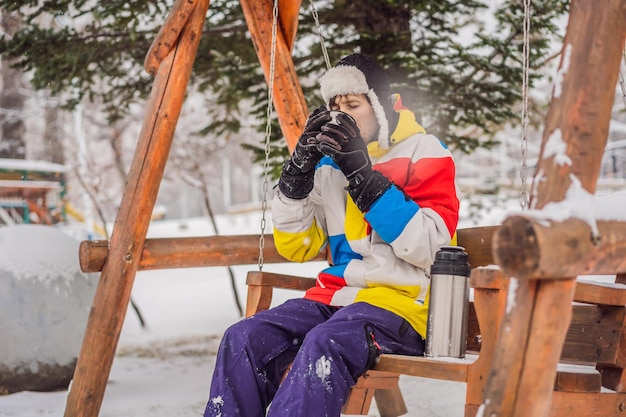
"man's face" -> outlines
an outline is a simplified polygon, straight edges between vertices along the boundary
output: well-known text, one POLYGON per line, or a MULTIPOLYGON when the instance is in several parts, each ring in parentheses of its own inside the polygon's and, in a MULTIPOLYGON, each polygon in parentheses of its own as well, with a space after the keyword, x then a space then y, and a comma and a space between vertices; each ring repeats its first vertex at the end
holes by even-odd
POLYGON ((366 143, 376 140, 378 135, 379 127, 374 111, 370 103, 365 94, 350 94, 343 96, 337 96, 331 100, 331 110, 338 110, 349 114, 356 122, 362 136, 366 143))

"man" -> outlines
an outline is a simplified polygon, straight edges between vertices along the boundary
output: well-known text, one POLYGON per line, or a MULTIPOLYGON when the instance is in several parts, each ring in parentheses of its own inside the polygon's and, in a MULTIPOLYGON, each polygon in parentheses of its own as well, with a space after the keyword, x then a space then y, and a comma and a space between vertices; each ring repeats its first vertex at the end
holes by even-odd
POLYGON ((455 170, 453 159, 446 146, 419 125, 410 111, 402 106, 399 96, 392 98, 386 74, 376 62, 360 53, 343 58, 323 76, 320 82, 321 92, 327 106, 316 109, 309 118, 293 154, 284 166, 272 206, 275 244, 279 252, 289 260, 300 262, 312 259, 328 246, 332 265, 319 273, 316 286, 306 292, 304 298, 292 300, 237 323, 226 331, 218 354, 205 416, 284 416, 339 416, 350 388, 363 373, 372 367, 380 353, 423 355, 428 303, 429 269, 439 248, 451 243, 457 224, 459 203, 454 182, 455 170), (291 368, 281 383, 290 363, 291 368))

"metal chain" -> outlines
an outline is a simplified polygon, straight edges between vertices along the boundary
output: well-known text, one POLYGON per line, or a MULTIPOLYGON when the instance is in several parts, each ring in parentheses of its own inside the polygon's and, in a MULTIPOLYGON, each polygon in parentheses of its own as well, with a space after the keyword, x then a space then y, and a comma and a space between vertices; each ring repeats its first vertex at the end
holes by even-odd
POLYGON ((528 142, 527 135, 529 119, 528 112, 528 96, 529 74, 530 50, 530 12, 531 0, 524 0, 524 15, 523 30, 524 34, 523 41, 523 55, 522 70, 523 74, 522 87, 522 112, 521 117, 522 125, 521 148, 521 157, 522 159, 520 171, 521 184, 520 203, 522 210, 526 210, 529 206, 529 194, 527 180, 527 162, 528 142))
POLYGON ((318 14, 317 10, 314 4, 313 0, 310 0, 311 12, 312 16, 314 20, 320 42, 320 44, 325 62, 327 69, 330 69, 331 67, 329 56, 327 50, 322 32, 318 14))
POLYGON ((261 229, 261 233, 259 241, 259 258, 258 263, 259 271, 262 271, 264 260, 264 253, 265 241, 264 237, 266 225, 267 199, 269 185, 269 159, 271 146, 270 145, 272 131, 271 126, 273 115, 273 93, 274 83, 277 36, 278 14, 278 0, 274 0, 273 5, 271 44, 270 62, 268 86, 268 100, 266 114, 265 145, 265 158, 263 166, 264 175, 262 208, 261 229))

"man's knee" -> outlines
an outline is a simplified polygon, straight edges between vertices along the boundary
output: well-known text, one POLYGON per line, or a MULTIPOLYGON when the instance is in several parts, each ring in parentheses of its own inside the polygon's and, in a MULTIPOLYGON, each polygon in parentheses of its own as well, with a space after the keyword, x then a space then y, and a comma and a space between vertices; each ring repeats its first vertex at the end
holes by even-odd
POLYGON ((247 345, 252 341, 255 340, 255 336, 259 329, 259 325, 255 323, 255 320, 249 318, 240 321, 227 328, 223 335, 221 344, 223 348, 228 348, 236 351, 240 351, 241 347, 247 345))

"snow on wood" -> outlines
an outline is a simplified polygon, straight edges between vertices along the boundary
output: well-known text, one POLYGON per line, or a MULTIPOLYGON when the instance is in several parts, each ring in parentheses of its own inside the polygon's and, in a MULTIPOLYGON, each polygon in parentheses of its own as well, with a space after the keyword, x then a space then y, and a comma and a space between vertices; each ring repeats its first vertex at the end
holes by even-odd
POLYGON ((37 172, 47 172, 64 173, 68 171, 68 167, 64 165, 54 163, 46 161, 0 158, 0 170, 30 171, 37 172))

